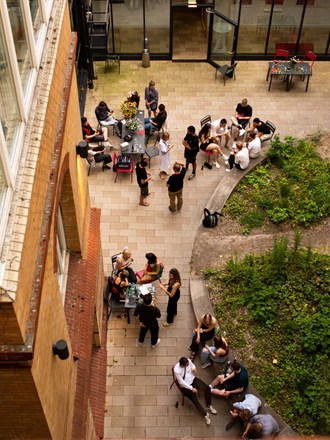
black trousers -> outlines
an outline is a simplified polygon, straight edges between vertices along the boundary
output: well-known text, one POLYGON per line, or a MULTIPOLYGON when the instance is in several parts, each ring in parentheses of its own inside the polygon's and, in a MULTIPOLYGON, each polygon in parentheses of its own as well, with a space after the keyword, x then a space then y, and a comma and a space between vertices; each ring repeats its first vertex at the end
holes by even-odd
MULTIPOLYGON (((209 386, 203 381, 196 377, 191 385, 198 390, 204 392, 205 403, 207 407, 211 405, 211 390, 209 386)), ((201 415, 205 416, 207 413, 205 409, 200 403, 197 398, 197 394, 186 388, 182 388, 182 391, 185 396, 190 399, 196 408, 201 414, 201 415)))
POLYGON ((234 154, 230 154, 229 159, 228 157, 228 162, 230 166, 230 168, 231 170, 234 166, 239 169, 242 169, 240 165, 241 164, 236 164, 235 161, 235 156, 234 154))
POLYGON ((167 310, 167 323, 173 323, 174 317, 177 313, 177 302, 178 302, 180 298, 180 294, 176 294, 179 292, 176 292, 173 297, 169 297, 168 301, 167 310))
POLYGON ((206 332, 200 333, 200 344, 197 344, 196 340, 197 338, 197 332, 194 332, 194 333, 190 347, 191 351, 196 353, 197 354, 199 350, 199 346, 202 345, 202 348, 205 344, 205 342, 213 338, 215 334, 215 329, 212 330, 208 332, 206 332))
POLYGON ((148 330, 150 330, 151 336, 151 345, 155 345, 157 343, 159 332, 159 328, 158 326, 156 327, 140 327, 139 342, 142 343, 144 342, 145 337, 148 330))

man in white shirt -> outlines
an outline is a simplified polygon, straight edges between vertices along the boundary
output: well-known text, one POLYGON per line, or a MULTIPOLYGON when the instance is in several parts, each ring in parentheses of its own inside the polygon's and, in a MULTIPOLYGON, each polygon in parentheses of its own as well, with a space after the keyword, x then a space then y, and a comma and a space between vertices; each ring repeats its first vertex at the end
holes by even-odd
POLYGON ((236 151, 235 149, 233 153, 231 153, 229 157, 223 154, 223 158, 225 159, 225 164, 230 167, 228 168, 224 171, 229 172, 235 167, 241 170, 243 170, 247 168, 249 164, 250 160, 249 159, 249 152, 247 148, 243 145, 243 143, 238 141, 236 144, 236 151))
POLYGON ((251 417, 255 416, 258 412, 259 408, 261 405, 261 400, 257 397, 252 394, 246 394, 244 400, 241 402, 235 402, 233 405, 233 410, 230 412, 232 419, 226 426, 226 432, 234 425, 236 419, 239 417, 243 420, 244 424, 243 430, 245 430, 247 422, 249 421, 251 417))
POLYGON ((209 411, 213 414, 217 414, 217 412, 211 405, 211 390, 209 386, 204 382, 200 379, 195 376, 196 368, 192 361, 185 357, 181 357, 179 361, 174 368, 174 375, 177 381, 181 388, 184 395, 192 401, 196 408, 203 416, 206 424, 210 425, 209 411), (206 411, 198 400, 197 397, 197 391, 200 390, 204 392, 205 402, 207 409, 206 411))
POLYGON ((221 140, 224 136, 225 140, 225 147, 229 148, 229 142, 231 137, 227 124, 227 120, 223 118, 212 122, 211 127, 212 125, 212 134, 216 142, 220 145, 221 144, 221 140))
POLYGON ((256 132, 251 132, 250 135, 251 141, 246 144, 247 147, 249 151, 249 157, 253 159, 253 158, 257 158, 260 154, 261 148, 261 141, 259 135, 258 137, 256 132))

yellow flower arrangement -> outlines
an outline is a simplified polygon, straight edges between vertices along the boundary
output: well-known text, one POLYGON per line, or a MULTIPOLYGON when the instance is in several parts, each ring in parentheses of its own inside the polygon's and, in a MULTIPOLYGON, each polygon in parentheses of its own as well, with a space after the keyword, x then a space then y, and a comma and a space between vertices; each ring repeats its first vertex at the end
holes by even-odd
POLYGON ((130 102, 126 100, 120 105, 120 109, 125 119, 133 119, 135 116, 137 112, 136 103, 134 102, 130 102))

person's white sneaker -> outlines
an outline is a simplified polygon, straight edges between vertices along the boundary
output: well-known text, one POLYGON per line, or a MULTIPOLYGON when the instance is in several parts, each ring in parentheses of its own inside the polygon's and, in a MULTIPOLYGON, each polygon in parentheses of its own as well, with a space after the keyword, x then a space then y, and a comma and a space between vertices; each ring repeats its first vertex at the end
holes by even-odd
POLYGON ((213 415, 217 414, 217 412, 211 405, 207 407, 207 410, 213 414, 215 414, 213 415))
POLYGON ((225 162, 226 167, 227 166, 229 166, 229 163, 227 159, 225 162))
POLYGON ((223 154, 222 155, 223 159, 227 161, 229 157, 227 155, 223 154))
POLYGON ((138 341, 137 340, 137 344, 139 347, 143 346, 143 343, 138 341))
POLYGON ((227 169, 225 170, 227 173, 231 172, 231 169, 227 169))
POLYGON ((153 349, 157 347, 159 344, 161 340, 160 341, 159 337, 156 343, 156 344, 151 346, 153 349))
POLYGON ((215 165, 218 170, 220 167, 220 166, 218 162, 215 162, 215 165))
POLYGON ((212 423, 211 422, 208 412, 204 417, 205 422, 208 426, 212 423))
POLYGON ((236 149, 236 141, 234 141, 232 145, 232 149, 236 149))

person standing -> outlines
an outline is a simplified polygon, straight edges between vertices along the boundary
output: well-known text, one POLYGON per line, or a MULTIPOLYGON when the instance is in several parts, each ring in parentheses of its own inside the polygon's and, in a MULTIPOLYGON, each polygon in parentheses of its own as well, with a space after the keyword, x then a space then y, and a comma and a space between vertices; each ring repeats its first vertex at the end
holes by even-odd
POLYGON ((174 144, 170 144, 169 140, 170 136, 168 132, 164 132, 161 139, 159 143, 160 153, 159 162, 160 172, 159 176, 160 174, 161 179, 165 179, 165 175, 166 177, 168 175, 168 171, 170 167, 171 159, 170 151, 174 146, 174 144))
POLYGON ((177 313, 177 302, 179 301, 180 297, 181 278, 179 272, 176 268, 172 268, 169 272, 169 280, 166 288, 164 284, 160 282, 159 287, 168 295, 167 316, 166 322, 162 324, 164 327, 169 327, 173 323, 174 317, 177 313))
POLYGON ((136 169, 137 181, 140 188, 140 198, 139 205, 144 206, 149 206, 149 203, 145 202, 145 198, 150 194, 149 192, 148 183, 152 178, 150 173, 146 171, 146 167, 148 164, 146 160, 143 159, 136 164, 136 169))
POLYGON ((196 136, 196 131, 194 126, 189 126, 187 129, 187 134, 182 142, 185 148, 184 152, 184 156, 186 160, 186 169, 187 171, 190 163, 191 163, 193 168, 192 174, 188 178, 188 180, 192 180, 196 174, 196 158, 199 151, 199 139, 197 135, 196 136))
POLYGON ((157 318, 161 318, 161 313, 158 307, 152 304, 152 295, 149 293, 143 296, 143 302, 138 304, 137 305, 134 314, 136 320, 140 326, 140 331, 138 341, 138 345, 142 347, 147 331, 150 330, 151 336, 151 347, 154 348, 158 346, 160 342, 159 335, 159 327, 157 318))
POLYGON ((151 80, 148 85, 145 89, 145 99, 146 107, 148 111, 148 116, 151 117, 151 112, 153 112, 155 117, 156 117, 156 112, 158 105, 158 91, 153 80, 151 80))
POLYGON ((203 381, 195 376, 196 368, 192 361, 185 357, 181 357, 178 362, 174 367, 173 371, 176 379, 181 388, 184 395, 191 400, 194 405, 204 418, 206 424, 210 425, 211 422, 209 417, 209 413, 206 411, 197 398, 197 391, 199 390, 204 392, 205 402, 208 411, 213 414, 217 414, 217 412, 211 405, 212 396, 210 387, 203 381))
POLYGON ((170 203, 169 210, 173 213, 180 212, 183 204, 183 186, 184 178, 186 173, 186 169, 182 163, 174 162, 173 169, 174 173, 169 178, 167 182, 168 192, 170 203))

